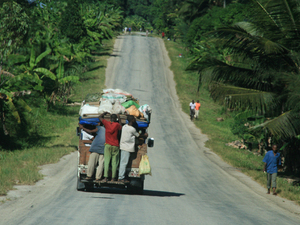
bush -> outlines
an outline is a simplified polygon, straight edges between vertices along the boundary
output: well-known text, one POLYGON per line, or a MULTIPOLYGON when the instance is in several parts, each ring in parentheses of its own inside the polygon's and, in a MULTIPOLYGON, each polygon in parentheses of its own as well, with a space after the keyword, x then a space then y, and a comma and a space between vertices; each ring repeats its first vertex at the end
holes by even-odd
POLYGON ((77 0, 71 1, 73 0, 69 0, 65 10, 63 13, 62 18, 59 25, 61 30, 62 34, 66 36, 72 41, 78 43, 82 36, 85 35, 83 20, 80 14, 79 10, 80 8, 77 0))

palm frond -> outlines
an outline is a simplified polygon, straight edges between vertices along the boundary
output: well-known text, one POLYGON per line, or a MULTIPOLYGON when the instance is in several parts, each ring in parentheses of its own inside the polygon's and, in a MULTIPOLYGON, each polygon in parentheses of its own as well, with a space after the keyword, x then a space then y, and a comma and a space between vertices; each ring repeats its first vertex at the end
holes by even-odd
POLYGON ((265 113, 269 109, 276 103, 275 94, 270 92, 259 91, 254 89, 250 89, 233 86, 217 83, 216 83, 211 86, 211 95, 213 99, 218 100, 222 102, 229 107, 235 109, 246 109, 256 111, 261 113, 265 113))
POLYGON ((296 116, 294 112, 290 111, 284 113, 279 116, 251 128, 249 129, 253 129, 266 128, 275 136, 288 138, 293 137, 299 134, 300 121, 299 116, 296 116))

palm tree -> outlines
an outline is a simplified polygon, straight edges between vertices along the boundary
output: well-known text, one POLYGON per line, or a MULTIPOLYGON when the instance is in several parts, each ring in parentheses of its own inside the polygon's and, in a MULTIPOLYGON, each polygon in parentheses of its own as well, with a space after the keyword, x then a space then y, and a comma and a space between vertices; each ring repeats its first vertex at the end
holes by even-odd
POLYGON ((300 120, 299 115, 300 109, 299 98, 300 72, 299 68, 300 62, 300 43, 299 39, 300 23, 300 15, 299 10, 300 2, 296 0, 254 0, 253 9, 253 16, 250 22, 242 22, 229 27, 222 28, 210 33, 210 42, 198 44, 198 49, 202 49, 206 47, 206 52, 199 50, 191 64, 190 68, 198 70, 200 74, 200 78, 199 82, 207 82, 211 84, 211 93, 213 98, 222 102, 231 108, 243 110, 252 110, 254 115, 260 114, 270 118, 263 123, 251 128, 266 128, 274 137, 281 138, 291 138, 299 135, 300 129, 300 120), (214 52, 210 50, 214 48, 214 52))
POLYGON ((197 18, 205 14, 209 7, 209 0, 193 0, 189 1, 184 1, 181 6, 180 10, 178 12, 181 17, 183 17, 184 20, 190 23, 196 18, 197 18))

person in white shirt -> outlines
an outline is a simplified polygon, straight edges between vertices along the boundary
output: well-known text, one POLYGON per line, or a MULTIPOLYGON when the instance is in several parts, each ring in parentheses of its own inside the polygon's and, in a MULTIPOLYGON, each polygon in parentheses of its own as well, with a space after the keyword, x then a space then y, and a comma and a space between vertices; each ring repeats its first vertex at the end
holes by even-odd
POLYGON ((130 157, 130 153, 134 152, 135 150, 135 138, 138 137, 142 137, 147 138, 148 134, 147 133, 141 134, 139 134, 133 126, 133 125, 136 121, 135 117, 131 115, 129 115, 128 117, 127 115, 128 124, 123 125, 120 143, 120 148, 121 152, 120 163, 118 181, 125 183, 126 183, 130 182, 125 179, 125 177, 126 167, 128 163, 130 157))
POLYGON ((196 105, 193 99, 192 102, 189 104, 190 108, 190 116, 191 122, 193 120, 195 113, 195 109, 196 105))
MULTIPOLYGON (((83 125, 79 124, 79 128, 81 129, 81 134, 80 139, 83 140, 89 140, 93 141, 95 136, 96 135, 92 135, 94 134, 98 131, 97 130, 96 126, 90 125, 83 125)), ((91 144, 85 143, 85 146, 91 146, 91 144)))

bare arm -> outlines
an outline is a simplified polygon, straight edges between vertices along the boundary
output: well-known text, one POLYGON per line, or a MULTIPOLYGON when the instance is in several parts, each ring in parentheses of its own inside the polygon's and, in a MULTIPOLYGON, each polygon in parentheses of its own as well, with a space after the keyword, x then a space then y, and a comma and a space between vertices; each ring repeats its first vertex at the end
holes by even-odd
POLYGON ((95 129, 91 130, 84 127, 82 126, 84 125, 79 124, 79 128, 83 130, 88 133, 96 133, 98 130, 97 126, 95 129))
POLYGON ((145 134, 140 134, 139 138, 140 137, 146 139, 148 137, 148 133, 143 133, 145 134))
POLYGON ((103 112, 105 113, 102 113, 99 117, 100 122, 102 122, 104 118, 104 115, 108 114, 108 112, 103 112))
POLYGON ((264 167, 263 171, 265 172, 266 171, 266 167, 267 163, 264 163, 264 167))

